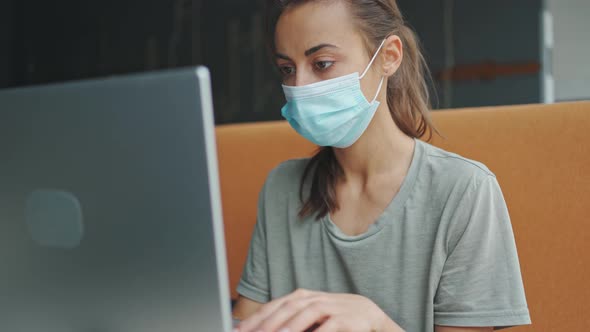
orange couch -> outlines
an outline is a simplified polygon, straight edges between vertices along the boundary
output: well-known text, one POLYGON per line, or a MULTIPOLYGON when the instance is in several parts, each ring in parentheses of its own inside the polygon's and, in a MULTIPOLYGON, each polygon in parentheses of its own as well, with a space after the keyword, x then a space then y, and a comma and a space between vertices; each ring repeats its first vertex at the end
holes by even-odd
MULTIPOLYGON (((484 163, 497 175, 510 211, 520 259, 526 294, 534 325, 515 328, 514 331, 590 331, 590 102, 498 107, 433 112, 434 121, 445 138, 435 137, 433 144, 484 163)), ((314 146, 299 136, 284 121, 217 126, 217 138, 222 199, 231 287, 233 297, 245 259, 252 229, 255 222, 258 193, 269 171, 284 160, 311 155, 315 150, 314 146)))

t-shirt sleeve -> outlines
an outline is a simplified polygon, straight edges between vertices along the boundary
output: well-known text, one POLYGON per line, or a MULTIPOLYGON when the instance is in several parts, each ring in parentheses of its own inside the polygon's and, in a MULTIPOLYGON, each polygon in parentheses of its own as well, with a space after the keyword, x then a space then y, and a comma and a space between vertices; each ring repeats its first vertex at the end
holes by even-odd
POLYGON ((453 246, 449 247, 447 256, 434 300, 434 325, 453 326, 493 326, 499 328, 531 323, 527 306, 514 237, 505 201, 497 181, 493 175, 488 175, 471 184, 455 211, 453 223, 466 226, 456 228, 455 232, 460 232, 453 246))
POLYGON ((257 219, 251 239, 246 262, 236 291, 243 296, 257 302, 262 303, 268 302, 270 298, 269 287, 267 249, 265 217, 265 207, 266 183, 259 195, 258 204, 257 219))

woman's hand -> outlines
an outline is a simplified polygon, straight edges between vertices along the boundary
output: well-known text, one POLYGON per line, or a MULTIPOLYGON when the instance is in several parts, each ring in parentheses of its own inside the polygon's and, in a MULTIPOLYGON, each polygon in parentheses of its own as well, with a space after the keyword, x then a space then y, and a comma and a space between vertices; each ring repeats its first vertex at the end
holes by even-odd
POLYGON ((343 294, 335 294, 303 290, 298 290, 288 295, 277 299, 264 305, 253 315, 240 323, 237 329, 240 332, 303 332, 316 325, 314 332, 385 332, 404 331, 394 322, 372 301, 359 295, 343 294))

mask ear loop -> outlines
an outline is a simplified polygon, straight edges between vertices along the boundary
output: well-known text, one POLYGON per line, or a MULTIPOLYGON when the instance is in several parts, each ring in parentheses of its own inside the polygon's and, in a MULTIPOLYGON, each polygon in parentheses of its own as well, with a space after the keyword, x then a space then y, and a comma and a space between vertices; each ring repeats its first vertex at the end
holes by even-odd
POLYGON ((362 79, 366 74, 370 68, 374 61, 378 55, 386 40, 387 39, 384 39, 373 56, 368 65, 362 74, 359 78, 360 79, 362 79))
POLYGON ((381 90, 384 80, 384 77, 383 75, 380 82, 376 93, 375 96, 371 102, 371 104, 375 102, 376 101, 379 94, 381 90))
MULTIPOLYGON (((363 78, 366 74, 377 57, 386 40, 387 39, 384 39, 373 56, 368 65, 362 74, 359 78, 359 80, 363 78)), ((378 87, 376 94, 371 103, 375 102, 381 90, 384 80, 384 76, 382 76, 381 80, 378 87)))

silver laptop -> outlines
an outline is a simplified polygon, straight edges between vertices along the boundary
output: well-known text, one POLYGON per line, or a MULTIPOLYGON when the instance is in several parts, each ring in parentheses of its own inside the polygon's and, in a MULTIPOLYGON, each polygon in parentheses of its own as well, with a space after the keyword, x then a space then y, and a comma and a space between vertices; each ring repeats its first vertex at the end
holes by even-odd
POLYGON ((23 332, 218 332, 231 330, 230 305, 218 177, 210 80, 207 68, 195 68, 55 85, 0 91, 0 331, 23 332))

